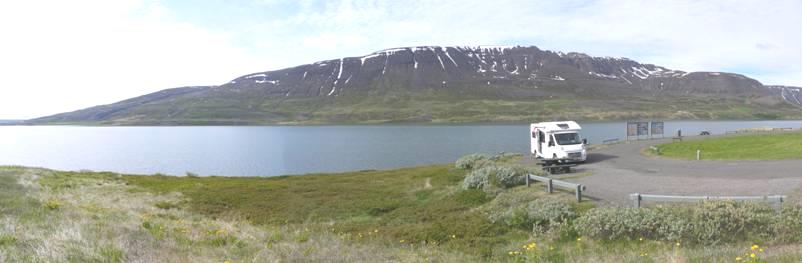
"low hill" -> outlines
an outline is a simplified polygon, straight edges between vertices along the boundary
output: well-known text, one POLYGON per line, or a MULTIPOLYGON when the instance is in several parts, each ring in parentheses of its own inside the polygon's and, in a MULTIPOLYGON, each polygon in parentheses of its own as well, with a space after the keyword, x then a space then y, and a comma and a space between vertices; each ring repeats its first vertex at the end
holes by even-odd
POLYGON ((605 120, 640 118, 685 119, 765 119, 802 117, 800 87, 768 86, 743 75, 719 72, 687 72, 638 62, 625 58, 595 57, 580 53, 565 53, 542 50, 534 46, 454 47, 424 46, 382 50, 365 56, 334 59, 278 70, 244 75, 222 85, 170 89, 111 104, 30 120, 33 124, 74 123, 124 125, 265 124, 364 123, 397 122, 515 122, 562 119, 605 120))

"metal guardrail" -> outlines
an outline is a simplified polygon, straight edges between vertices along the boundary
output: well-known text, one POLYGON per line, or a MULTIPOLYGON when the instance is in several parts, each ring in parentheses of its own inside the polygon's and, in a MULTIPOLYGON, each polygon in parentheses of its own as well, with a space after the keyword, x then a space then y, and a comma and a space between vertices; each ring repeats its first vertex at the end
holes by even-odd
POLYGON ((788 197, 783 195, 759 196, 682 196, 662 195, 658 195, 634 193, 635 194, 630 194, 630 198, 633 202, 633 207, 640 208, 642 202, 646 201, 657 202, 699 202, 709 200, 728 200, 743 201, 766 202, 772 204, 776 210, 780 210, 782 202, 788 197))
POLYGON ((581 202, 582 198, 582 192, 586 190, 585 185, 577 184, 545 177, 529 174, 526 177, 526 186, 529 187, 532 181, 537 181, 545 183, 548 193, 553 193, 555 187, 563 188, 564 189, 575 192, 577 202, 581 202))

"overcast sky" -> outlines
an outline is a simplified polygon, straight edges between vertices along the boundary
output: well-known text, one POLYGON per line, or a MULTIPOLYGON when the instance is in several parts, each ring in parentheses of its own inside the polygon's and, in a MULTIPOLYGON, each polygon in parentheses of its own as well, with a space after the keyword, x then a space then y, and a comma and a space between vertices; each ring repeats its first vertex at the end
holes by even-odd
POLYGON ((104 104, 172 87, 221 84, 242 75, 347 56, 359 56, 390 47, 426 45, 534 45, 547 50, 584 52, 596 56, 626 57, 639 61, 687 71, 724 71, 745 74, 767 84, 802 85, 802 1, 679 1, 627 1, 623 0, 569 1, 496 0, 492 1, 335 1, 222 0, 216 1, 77 0, 73 1, 3 1, 0 5, 0 119, 25 119, 104 104))

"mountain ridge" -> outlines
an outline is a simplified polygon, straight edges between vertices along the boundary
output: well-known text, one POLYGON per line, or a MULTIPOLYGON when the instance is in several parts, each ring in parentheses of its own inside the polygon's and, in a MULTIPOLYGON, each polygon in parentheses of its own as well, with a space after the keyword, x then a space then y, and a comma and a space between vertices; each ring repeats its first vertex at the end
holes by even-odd
POLYGON ((268 124, 418 122, 522 121, 569 118, 580 119, 622 119, 648 117, 673 119, 678 118, 704 119, 725 118, 795 118, 800 115, 800 87, 765 85, 744 75, 724 72, 687 72, 639 62, 627 58, 597 57, 582 53, 541 50, 535 46, 419 46, 385 49, 363 56, 332 59, 276 70, 245 74, 221 85, 168 89, 115 103, 29 120, 34 124, 61 123, 87 123, 132 125, 199 124, 268 124), (661 113, 653 107, 665 108, 661 113))

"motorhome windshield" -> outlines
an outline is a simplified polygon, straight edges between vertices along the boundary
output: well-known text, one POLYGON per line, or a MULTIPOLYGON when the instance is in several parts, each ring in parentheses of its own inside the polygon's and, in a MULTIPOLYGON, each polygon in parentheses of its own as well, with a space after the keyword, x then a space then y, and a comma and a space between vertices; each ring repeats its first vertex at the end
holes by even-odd
POLYGON ((580 144, 582 143, 577 133, 562 133, 560 134, 556 134, 554 135, 556 140, 557 140, 557 144, 562 145, 573 145, 580 144))

